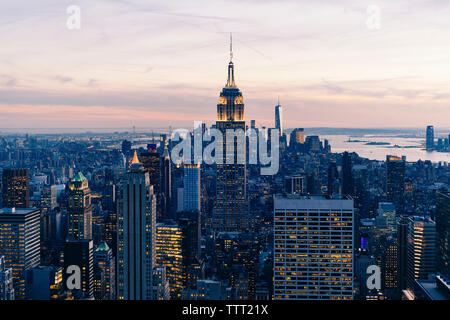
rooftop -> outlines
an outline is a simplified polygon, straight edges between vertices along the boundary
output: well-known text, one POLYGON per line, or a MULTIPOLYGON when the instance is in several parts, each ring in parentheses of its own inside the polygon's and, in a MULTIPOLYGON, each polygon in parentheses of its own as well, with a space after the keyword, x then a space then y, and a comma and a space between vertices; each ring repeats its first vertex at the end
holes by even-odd
POLYGON ((9 214, 22 215, 34 212, 40 210, 36 208, 0 208, 0 214, 9 214))
POLYGON ((72 179, 72 181, 77 182, 81 182, 87 180, 85 176, 83 175, 81 171, 79 172, 78 172, 76 176, 72 179))

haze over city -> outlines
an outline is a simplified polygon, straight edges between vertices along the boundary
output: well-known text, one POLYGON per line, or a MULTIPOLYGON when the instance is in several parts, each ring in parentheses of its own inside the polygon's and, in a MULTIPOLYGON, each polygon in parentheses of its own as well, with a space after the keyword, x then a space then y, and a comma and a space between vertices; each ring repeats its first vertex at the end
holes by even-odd
POLYGON ((77 128, 191 126, 193 120, 215 121, 218 90, 225 84, 228 58, 229 32, 233 32, 236 81, 244 95, 247 119, 255 119, 259 125, 272 125, 273 107, 279 95, 284 109, 285 127, 423 127, 430 124, 440 127, 449 127, 450 77, 446 66, 450 65, 449 21, 450 5, 441 1, 322 1, 318 3, 307 1, 198 1, 96 1, 94 5, 89 1, 42 0, 38 2, 5 0, 0 5, 0 40, 3 44, 0 56, 0 128, 77 128), (70 30, 65 26, 69 15, 66 11, 69 5, 77 5, 81 10, 81 26, 79 30, 70 30), (367 25, 369 4, 380 8, 379 29, 367 25))

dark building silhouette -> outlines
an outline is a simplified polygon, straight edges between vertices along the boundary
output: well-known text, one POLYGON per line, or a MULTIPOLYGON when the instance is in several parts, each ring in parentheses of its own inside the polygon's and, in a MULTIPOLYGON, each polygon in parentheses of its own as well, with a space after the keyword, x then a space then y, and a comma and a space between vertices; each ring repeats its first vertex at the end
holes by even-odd
POLYGON ((337 168, 336 161, 330 161, 328 169, 328 180, 327 187, 328 195, 332 195, 336 193, 339 193, 339 185, 338 187, 339 181, 339 173, 337 168))
POLYGON ((405 200, 404 198, 405 194, 405 162, 404 158, 402 158, 390 155, 386 155, 386 187, 387 199, 395 205, 397 214, 404 214, 405 200))
POLYGON ((2 177, 3 195, 3 207, 30 208, 29 199, 29 169, 4 169, 2 177))
POLYGON ((450 276, 450 192, 437 192, 436 211, 436 216, 435 216, 437 236, 437 271, 447 276, 450 276))
MULTIPOLYGON (((81 292, 84 298, 93 297, 94 291, 94 275, 93 240, 71 240, 64 243, 64 270, 68 270, 68 266, 74 265, 79 267, 81 272, 81 287, 79 291, 73 291, 74 297, 81 297, 81 292)), ((64 274, 65 279, 64 283, 67 283, 68 274, 64 274)))
POLYGON ((435 148, 434 139, 434 127, 432 126, 427 126, 426 131, 426 149, 428 150, 432 150, 435 148))
POLYGON ((351 156, 348 152, 344 152, 343 154, 342 161, 342 194, 345 195, 353 195, 354 193, 354 184, 352 170, 352 161, 351 156))

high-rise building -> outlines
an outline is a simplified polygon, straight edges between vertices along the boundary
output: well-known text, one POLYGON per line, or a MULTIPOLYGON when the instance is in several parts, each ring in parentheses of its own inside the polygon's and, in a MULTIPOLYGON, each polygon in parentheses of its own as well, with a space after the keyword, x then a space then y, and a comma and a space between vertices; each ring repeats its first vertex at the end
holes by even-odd
POLYGON ((94 269, 100 270, 103 275, 103 281, 105 285, 104 290, 104 299, 109 300, 115 300, 116 294, 116 283, 115 262, 112 250, 105 242, 101 242, 97 247, 94 252, 94 269))
POLYGON ((436 223, 430 219, 425 217, 411 216, 409 219, 408 240, 407 249, 407 285, 409 289, 414 289, 416 280, 423 280, 428 278, 428 276, 436 271, 436 223))
POLYGON ((349 195, 353 196, 354 192, 354 184, 352 170, 352 160, 350 155, 347 151, 343 153, 342 162, 342 194, 345 195, 349 195))
POLYGON ((166 272, 166 268, 164 267, 155 267, 153 271, 153 294, 154 300, 170 300, 170 291, 169 282, 167 281, 166 272))
POLYGON ((328 195, 339 194, 340 194, 340 190, 339 173, 336 163, 336 161, 330 161, 328 168, 328 177, 327 189, 328 195))
POLYGON ((406 159, 390 155, 386 155, 386 186, 387 198, 389 202, 393 202, 395 205, 397 214, 403 214, 405 205, 405 160, 406 159))
MULTIPOLYGON (((75 298, 86 299, 93 298, 94 292, 94 259, 93 255, 94 245, 92 240, 84 239, 78 240, 69 240, 64 243, 64 270, 68 270, 69 266, 74 265, 80 267, 81 285, 80 290, 74 288, 73 294, 75 298)), ((64 274, 64 283, 67 283, 68 274, 64 274)))
POLYGON ((5 260, 4 256, 0 256, 0 300, 14 300, 15 298, 14 290, 12 273, 12 269, 11 268, 7 268, 5 264, 5 260))
POLYGON ((40 265, 40 210, 36 209, 12 208, 7 209, 0 209, 0 256, 4 256, 4 260, 6 268, 11 268, 13 278, 15 294, 16 299, 26 299, 26 281, 26 271, 36 266, 40 265))
POLYGON ((304 196, 293 195, 281 196, 277 195, 274 200, 274 299, 281 300, 297 299, 304 300, 320 300, 353 299, 353 217, 354 211, 352 197, 304 196))
POLYGON ((306 176, 301 174, 297 174, 299 175, 294 175, 285 177, 284 180, 284 185, 285 183, 284 190, 285 192, 291 194, 305 194, 306 192, 306 176))
POLYGON ((41 208, 49 210, 53 210, 57 205, 57 192, 56 185, 46 185, 42 187, 41 194, 41 208))
POLYGON ((168 147, 168 140, 167 137, 164 141, 164 147, 163 156, 161 162, 161 192, 160 190, 161 197, 160 204, 161 202, 163 217, 167 218, 170 214, 171 209, 172 189, 172 180, 171 165, 171 161, 169 152, 168 147))
POLYGON ((436 223, 437 239, 437 271, 446 276, 450 276, 450 192, 438 192, 437 195, 436 212, 435 219, 436 223))
POLYGON ((428 126, 427 125, 426 132, 426 150, 432 150, 435 148, 434 139, 434 126, 430 126, 432 125, 428 126))
POLYGON ((279 130, 279 135, 282 136, 283 136, 283 126, 282 107, 279 102, 279 99, 278 102, 276 106, 275 107, 275 128, 279 130))
POLYGON ((121 194, 119 202, 118 223, 118 264, 118 298, 121 300, 152 300, 152 275, 155 264, 156 217, 156 198, 151 185, 149 176, 138 159, 136 152, 135 152, 131 166, 125 177, 121 190, 121 194))
POLYGON ((88 181, 82 173, 80 171, 69 184, 68 199, 68 207, 67 211, 68 217, 68 239, 73 240, 92 239, 92 214, 91 191, 88 185, 88 181))
POLYGON ((408 257, 408 236, 409 222, 407 216, 402 216, 397 223, 397 243, 398 265, 398 269, 397 273, 398 279, 397 284, 398 288, 397 292, 398 296, 402 291, 407 289, 407 279, 408 257))
POLYGON ((63 268, 54 266, 38 266, 33 268, 32 268, 27 271, 27 298, 33 300, 51 300, 62 299, 64 298, 63 273, 63 268))
POLYGON ((186 273, 185 267, 183 259, 186 252, 183 252, 183 233, 181 227, 176 223, 172 221, 168 221, 163 223, 158 223, 156 227, 157 232, 156 237, 156 263, 158 267, 166 267, 166 276, 169 284, 171 299, 180 299, 183 290, 186 273))
POLYGON ((290 136, 290 140, 289 145, 302 144, 305 142, 304 129, 305 128, 296 128, 291 132, 290 136))
POLYGON ((157 152, 156 145, 150 144, 147 149, 147 151, 140 154, 140 160, 144 168, 149 172, 150 182, 153 185, 155 194, 157 194, 160 192, 161 182, 161 163, 160 154, 157 152))
POLYGON ((213 228, 215 232, 232 231, 240 231, 248 229, 247 197, 246 196, 246 144, 245 133, 246 127, 245 122, 244 105, 242 93, 236 85, 234 77, 234 65, 232 61, 232 48, 230 42, 230 61, 228 67, 228 77, 227 82, 220 95, 217 107, 217 115, 216 128, 222 132, 223 138, 223 159, 222 164, 217 163, 216 201, 213 211, 213 228), (227 130, 235 131, 236 135, 232 141, 227 141, 227 130), (234 146, 233 154, 226 154, 232 150, 230 146, 234 146), (240 139, 237 133, 241 129, 242 136, 240 139), (228 163, 227 159, 234 159, 232 164, 228 163))
POLYGON ((201 193, 201 189, 200 182, 201 184, 200 173, 200 164, 184 164, 184 176, 183 205, 184 211, 200 211, 201 207, 201 201, 200 203, 201 193))
POLYGON ((29 169, 4 169, 2 176, 2 186, 3 194, 2 192, 3 207, 7 208, 11 208, 15 207, 20 208, 30 208, 29 201, 30 196, 29 183, 29 169))

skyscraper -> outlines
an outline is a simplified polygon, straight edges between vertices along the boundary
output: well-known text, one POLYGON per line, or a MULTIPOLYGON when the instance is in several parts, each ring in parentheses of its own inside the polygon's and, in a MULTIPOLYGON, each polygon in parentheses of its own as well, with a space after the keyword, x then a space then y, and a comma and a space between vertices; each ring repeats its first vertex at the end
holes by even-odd
POLYGON ((276 106, 275 107, 275 128, 279 130, 279 135, 282 136, 283 136, 283 127, 282 120, 283 122, 282 111, 282 107, 279 102, 279 99, 278 102, 276 106))
POLYGON ((12 272, 16 299, 26 299, 25 285, 26 271, 40 264, 40 210, 36 209, 24 209, 10 208, 8 209, 0 209, 0 256, 4 256, 4 260, 6 268, 11 268, 12 272))
POLYGON ((158 223, 156 227, 157 232, 156 239, 156 263, 158 267, 166 267, 166 276, 169 284, 171 299, 180 299, 184 285, 185 275, 186 277, 186 270, 183 261, 187 252, 183 252, 183 234, 180 226, 173 221, 168 221, 164 223, 158 223))
POLYGON ((42 187, 41 194, 41 208, 47 209, 48 210, 52 210, 56 207, 57 203, 57 194, 56 185, 46 185, 42 187))
POLYGON ((164 147, 163 156, 161 162, 161 205, 163 206, 162 213, 163 211, 163 216, 167 218, 170 213, 171 206, 172 192, 171 161, 168 148, 168 140, 167 137, 164 141, 164 147))
POLYGON ((339 194, 340 194, 340 190, 339 173, 337 168, 336 161, 331 160, 329 164, 328 169, 328 178, 327 189, 328 195, 339 194))
POLYGON ((19 208, 30 208, 29 201, 29 173, 28 169, 4 169, 2 175, 3 197, 3 207, 8 208, 16 207, 19 208))
POLYGON ((150 183, 149 174, 145 170, 139 161, 135 151, 130 170, 127 173, 121 189, 121 196, 119 201, 118 224, 118 296, 120 300, 148 300, 152 299, 152 274, 155 263, 156 211, 156 198, 153 192, 153 188, 150 183))
POLYGON ((217 232, 228 231, 232 232, 237 231, 246 230, 248 226, 246 190, 246 151, 244 103, 242 93, 236 85, 234 77, 234 65, 232 61, 232 48, 230 42, 230 61, 228 67, 228 77, 227 82, 220 95, 217 107, 217 115, 216 128, 222 132, 223 138, 223 149, 224 156, 222 164, 217 163, 216 202, 213 211, 213 229, 217 232), (226 130, 242 131, 243 136, 240 139, 239 136, 233 137, 233 141, 227 141, 226 130), (227 159, 233 159, 233 164, 227 163, 227 159), (233 154, 227 154, 230 150, 233 145, 233 154))
POLYGON ((349 197, 307 196, 292 195, 282 196, 277 195, 274 200, 274 299, 281 300, 295 299, 300 300, 320 300, 353 299, 353 200, 349 197))
POLYGON ((342 194, 345 195, 353 195, 354 193, 354 184, 352 172, 352 160, 350 155, 347 151, 343 153, 342 162, 342 194))
POLYGON ((430 126, 432 125, 428 126, 427 125, 426 132, 426 149, 429 150, 433 150, 435 146, 434 143, 434 126, 430 126))
POLYGON ((435 222, 428 218, 415 216, 411 216, 409 219, 408 240, 407 249, 407 287, 410 289, 414 289, 415 285, 415 280, 426 280, 428 276, 436 271, 436 226, 435 222))
MULTIPOLYGON (((80 239, 78 240, 69 240, 64 243, 64 270, 68 270, 68 266, 75 265, 80 268, 81 276, 81 287, 79 292, 72 292, 76 298, 92 298, 94 293, 94 276, 93 253, 93 241, 86 239, 80 239), (77 294, 83 294, 80 296, 77 294)), ((67 274, 63 274, 65 279, 64 283, 67 283, 67 274)))
POLYGON ((160 155, 156 149, 156 145, 150 144, 147 151, 140 154, 140 159, 144 168, 149 172, 150 182, 153 185, 155 194, 157 194, 160 192, 161 180, 161 162, 160 155))
POLYGON ((0 256, 0 300, 14 300, 14 290, 12 273, 12 269, 10 268, 6 268, 4 256, 0 256))
POLYGON ((291 132, 290 136, 290 140, 289 145, 291 146, 297 144, 303 144, 305 141, 304 132, 304 128, 296 128, 291 132))
POLYGON ((183 200, 184 206, 183 204, 184 211, 200 211, 200 195, 201 197, 200 190, 200 164, 184 164, 184 191, 183 200))
POLYGON ((114 300, 116 295, 115 293, 116 289, 116 285, 115 278, 116 280, 115 266, 115 262, 112 251, 106 243, 107 242, 101 242, 98 246, 94 252, 94 269, 99 269, 103 273, 103 277, 105 286, 104 290, 105 294, 104 298, 108 300, 114 300))
POLYGON ((405 193, 405 160, 406 159, 390 155, 386 155, 386 185, 387 199, 395 204, 397 214, 404 214, 405 201, 404 197, 405 193))
POLYGON ((438 192, 437 195, 436 214, 435 219, 436 223, 437 239, 437 266, 438 272, 447 276, 450 276, 450 192, 438 192))
POLYGON ((402 216, 397 223, 397 239, 398 261, 398 270, 397 274, 398 278, 397 284, 398 286, 398 290, 397 294, 400 294, 403 289, 404 291, 407 287, 407 270, 408 266, 407 262, 408 256, 408 237, 409 221, 406 216, 402 216))
POLYGON ((80 171, 69 184, 68 199, 68 239, 73 240, 92 239, 92 214, 91 195, 91 191, 88 185, 88 181, 82 173, 80 171))

